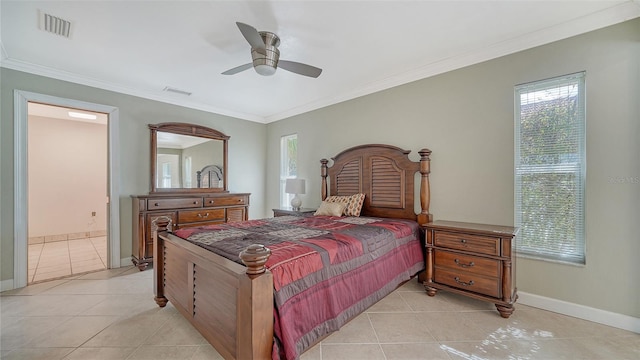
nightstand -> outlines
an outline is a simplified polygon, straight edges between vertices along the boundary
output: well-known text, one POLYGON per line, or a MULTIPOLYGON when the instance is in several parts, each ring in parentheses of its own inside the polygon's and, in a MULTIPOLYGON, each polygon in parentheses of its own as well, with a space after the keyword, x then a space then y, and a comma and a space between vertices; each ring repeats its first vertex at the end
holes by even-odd
POLYGON ((279 209, 273 209, 272 208, 274 217, 291 215, 289 216, 306 216, 313 215, 317 209, 309 208, 302 208, 298 210, 294 210, 291 208, 281 208, 279 209))
POLYGON ((517 299, 517 290, 515 284, 515 238, 519 229, 513 227, 448 221, 436 221, 425 225, 426 233, 426 279, 423 284, 429 296, 435 296, 438 290, 445 290, 482 300, 494 303, 501 316, 507 319, 514 310, 513 305, 517 299))

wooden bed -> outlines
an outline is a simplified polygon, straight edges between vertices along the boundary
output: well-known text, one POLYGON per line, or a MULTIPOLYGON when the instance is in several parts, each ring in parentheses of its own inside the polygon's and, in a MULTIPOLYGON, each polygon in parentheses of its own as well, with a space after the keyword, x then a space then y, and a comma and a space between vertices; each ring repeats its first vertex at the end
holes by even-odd
MULTIPOLYGON (((274 328, 274 291, 273 276, 264 266, 270 255, 270 249, 255 243, 241 252, 240 256, 246 267, 167 232, 162 232, 154 236, 154 282, 155 300, 162 308, 169 301, 214 347, 225 359, 272 359, 274 328)), ((366 194, 361 215, 366 216, 415 220, 422 225, 432 220, 429 210, 430 193, 429 184, 430 162, 430 149, 419 150, 420 159, 417 163, 408 158, 409 151, 388 145, 373 144, 354 147, 340 153, 333 158, 334 163, 330 168, 326 159, 321 160, 322 197, 323 201, 330 195, 366 194), (419 173, 419 200, 414 195, 416 173, 419 173), (420 212, 415 214, 414 205, 418 200, 420 212)))

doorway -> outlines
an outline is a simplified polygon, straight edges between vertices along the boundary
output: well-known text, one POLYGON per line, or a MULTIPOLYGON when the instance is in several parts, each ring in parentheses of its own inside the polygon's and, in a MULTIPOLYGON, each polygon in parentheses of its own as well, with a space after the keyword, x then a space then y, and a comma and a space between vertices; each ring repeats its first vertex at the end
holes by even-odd
POLYGON ((28 284, 106 269, 107 259, 107 157, 107 141, 108 119, 107 114, 30 102, 28 106, 28 260, 28 284))
MULTIPOLYGON (((25 287, 28 283, 41 281, 43 278, 36 279, 32 268, 35 260, 30 258, 29 249, 29 241, 38 243, 42 240, 43 248, 47 243, 54 244, 65 236, 68 241, 79 240, 80 236, 92 242, 91 238, 104 234, 104 251, 100 260, 106 268, 120 268, 119 212, 117 179, 119 170, 118 161, 118 109, 114 107, 16 90, 14 94, 15 167, 14 172, 15 189, 14 194, 14 271, 13 288, 25 287), (78 231, 63 231, 50 224, 41 225, 41 229, 47 227, 52 230, 32 230, 30 217, 31 207, 36 206, 38 198, 31 198, 29 191, 32 166, 28 163, 31 159, 29 153, 32 149, 30 142, 36 140, 30 139, 30 108, 33 104, 44 104, 56 108, 65 108, 67 113, 72 109, 76 112, 90 115, 98 113, 106 117, 107 121, 105 160, 102 165, 106 168, 106 186, 102 185, 100 205, 89 205, 100 209, 84 209, 81 215, 75 215, 84 228, 78 231), (36 231, 49 233, 41 236, 36 231), (100 210, 104 220, 99 220, 100 210), (98 229, 101 221, 103 229, 98 229)), ((69 202, 64 191, 59 191, 57 195, 60 202, 69 202)), ((84 250, 89 249, 89 244, 97 253, 100 240, 94 239, 98 246, 85 242, 84 250)), ((65 160, 53 157, 44 161, 59 165, 65 160)), ((65 176, 64 173, 54 171, 44 176, 65 176)), ((71 246, 69 242, 66 249, 71 262, 71 246)), ((85 262, 85 270, 92 266, 85 262)), ((75 248, 75 258, 80 253, 75 248)), ((85 259, 92 257, 85 254, 85 259)), ((70 207, 64 211, 71 212, 70 207)), ((72 244, 79 245, 80 241, 72 244)), ((82 269, 76 265, 76 269, 82 269)))

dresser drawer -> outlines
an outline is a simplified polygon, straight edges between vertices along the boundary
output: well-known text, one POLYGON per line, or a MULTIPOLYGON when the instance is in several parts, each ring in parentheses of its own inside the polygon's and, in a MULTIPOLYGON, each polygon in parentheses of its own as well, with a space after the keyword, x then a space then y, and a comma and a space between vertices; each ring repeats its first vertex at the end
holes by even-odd
POLYGON ((436 267, 445 267, 461 273, 478 274, 497 278, 500 274, 501 261, 497 260, 445 251, 438 250, 434 250, 434 261, 436 267))
POLYGON ((204 207, 220 206, 239 205, 244 205, 248 202, 245 196, 226 196, 222 197, 204 197, 204 207))
POLYGON ((176 228, 177 229, 181 229, 185 228, 196 227, 212 225, 222 224, 224 223, 224 219, 217 219, 213 221, 200 222, 186 223, 179 224, 176 228))
POLYGON ((499 256, 500 254, 500 238, 496 238, 487 236, 482 236, 449 232, 441 231, 436 231, 434 235, 434 244, 435 246, 483 254, 499 256))
POLYGON ((156 198, 154 199, 148 199, 147 209, 150 210, 172 209, 187 208, 191 208, 202 207, 202 198, 172 198, 160 199, 156 198))
POLYGON ((224 222, 225 216, 225 209, 200 209, 198 210, 182 210, 178 212, 178 222, 181 226, 185 223, 198 222, 218 220, 224 222))
POLYGON ((496 298, 501 298, 501 294, 500 283, 498 278, 483 277, 483 276, 465 272, 453 271, 443 268, 435 267, 434 272, 434 277, 436 282, 460 289, 490 296, 496 298))

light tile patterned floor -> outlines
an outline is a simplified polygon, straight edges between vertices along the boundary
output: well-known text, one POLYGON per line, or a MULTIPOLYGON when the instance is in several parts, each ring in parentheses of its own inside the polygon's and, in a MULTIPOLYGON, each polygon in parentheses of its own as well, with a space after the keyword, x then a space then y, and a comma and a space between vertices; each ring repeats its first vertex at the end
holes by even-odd
POLYGON ((107 245, 106 236, 97 237, 32 244, 28 245, 28 283, 32 283, 85 273, 93 271, 106 269, 107 257, 107 245))
MULTIPOLYGON (((413 280, 404 285, 302 355, 302 360, 357 359, 474 359, 640 359, 640 334, 630 332, 517 304, 515 313, 508 319, 501 318, 491 304, 440 291, 435 297, 428 297, 421 285, 413 280)), ((5 359, 109 359, 147 359, 196 360, 221 358, 196 330, 170 304, 160 309, 152 298, 152 272, 130 267, 91 273, 80 276, 37 284, 1 294, 0 358, 5 359)))

